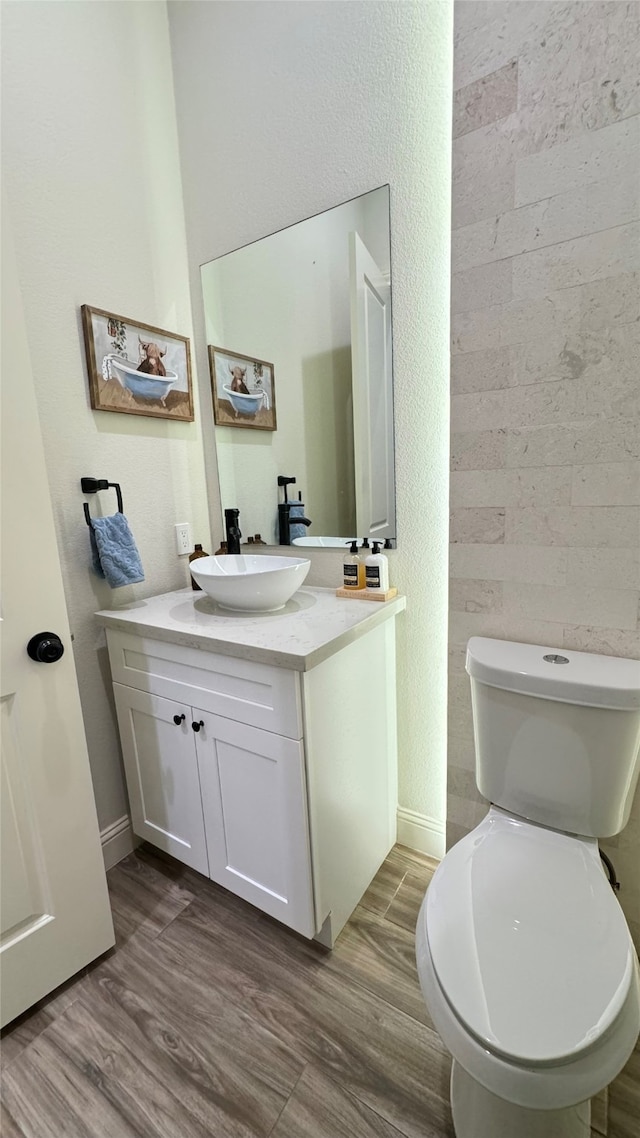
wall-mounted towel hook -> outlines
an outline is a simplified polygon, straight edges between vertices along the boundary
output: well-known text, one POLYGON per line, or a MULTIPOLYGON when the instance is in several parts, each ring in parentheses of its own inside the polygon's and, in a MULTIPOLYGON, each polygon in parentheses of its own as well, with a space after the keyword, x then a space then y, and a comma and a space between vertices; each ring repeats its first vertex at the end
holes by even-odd
MULTIPOLYGON (((91 477, 83 477, 81 480, 81 488, 83 493, 88 494, 93 494, 108 488, 114 488, 116 491, 118 507, 118 512, 123 514, 123 503, 121 489, 119 484, 110 482, 105 479, 98 479, 91 477)), ((91 526, 91 521, 88 504, 84 502, 84 513, 87 526, 91 526)))

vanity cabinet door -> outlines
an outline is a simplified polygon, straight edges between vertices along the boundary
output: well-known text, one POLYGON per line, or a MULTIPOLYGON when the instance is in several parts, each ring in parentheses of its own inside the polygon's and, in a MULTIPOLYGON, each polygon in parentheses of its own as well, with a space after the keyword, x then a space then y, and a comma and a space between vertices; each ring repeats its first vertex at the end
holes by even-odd
POLYGON ((133 831, 139 836, 206 876, 209 872, 197 759, 190 707, 119 684, 113 684, 131 811, 133 831))
POLYGON ((203 722, 196 739, 211 878, 231 891, 310 939, 315 933, 310 851, 303 746, 301 742, 204 712, 194 711, 194 718, 203 722))

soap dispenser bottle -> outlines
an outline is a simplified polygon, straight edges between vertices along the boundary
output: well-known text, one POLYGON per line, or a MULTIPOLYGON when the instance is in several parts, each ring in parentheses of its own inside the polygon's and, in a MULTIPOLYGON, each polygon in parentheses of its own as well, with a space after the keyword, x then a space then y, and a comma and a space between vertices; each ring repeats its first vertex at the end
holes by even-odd
POLYGON ((355 591, 364 588, 364 567, 358 553, 357 540, 345 543, 350 546, 350 551, 345 557, 343 567, 343 580, 345 588, 355 591))
POLYGON ((389 579, 388 560, 386 556, 380 552, 380 543, 374 540, 372 552, 365 560, 365 584, 367 589, 374 589, 385 593, 389 588, 389 579))

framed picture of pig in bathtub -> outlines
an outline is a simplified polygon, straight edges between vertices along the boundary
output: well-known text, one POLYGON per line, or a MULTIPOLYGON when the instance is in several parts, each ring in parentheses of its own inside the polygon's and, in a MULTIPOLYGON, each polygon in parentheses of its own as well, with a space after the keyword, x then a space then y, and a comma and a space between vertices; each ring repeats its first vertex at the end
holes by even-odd
POLYGON ((86 353, 91 405, 93 409, 192 422, 194 417, 189 338, 83 304, 81 308, 86 353))
POLYGON ((209 360, 213 399, 215 425, 273 431, 277 429, 276 414, 274 365, 263 360, 209 345, 209 360))

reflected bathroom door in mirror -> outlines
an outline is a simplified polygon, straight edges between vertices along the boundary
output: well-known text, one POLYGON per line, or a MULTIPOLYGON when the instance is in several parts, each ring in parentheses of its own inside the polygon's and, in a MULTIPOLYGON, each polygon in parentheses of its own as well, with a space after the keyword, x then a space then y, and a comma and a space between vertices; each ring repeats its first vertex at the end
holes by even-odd
MULTIPOLYGON (((201 267, 208 344, 234 357, 272 361, 278 389, 277 430, 257 431, 237 426, 216 425, 215 435, 222 508, 239 507, 245 533, 260 532, 270 544, 278 544, 278 504, 284 492, 277 487, 278 475, 294 476, 297 482, 288 488, 291 501, 312 524, 296 528, 292 509, 291 542, 323 548, 359 534, 395 539, 389 187, 385 186, 225 255, 201 267)), ((249 367, 243 380, 250 398, 253 369, 249 367)))
POLYGON ((358 233, 350 233, 350 268, 354 458, 356 494, 356 522, 358 535, 382 539, 395 536, 395 500, 393 478, 394 445, 391 340, 391 306, 390 283, 388 277, 377 264, 358 233))

